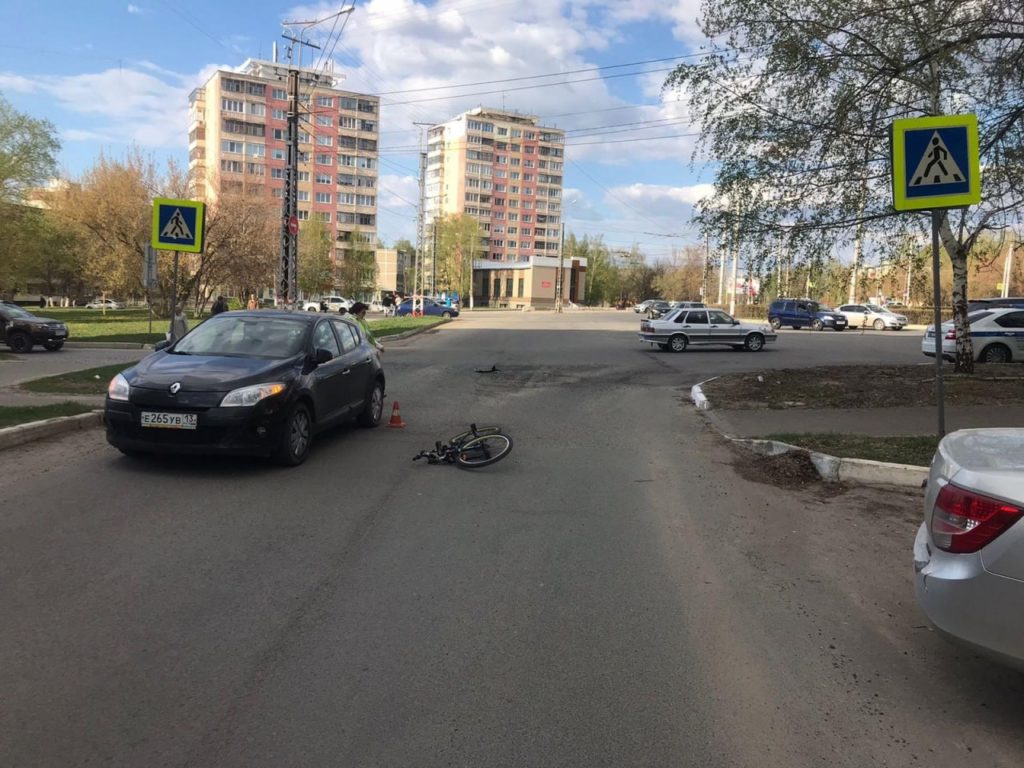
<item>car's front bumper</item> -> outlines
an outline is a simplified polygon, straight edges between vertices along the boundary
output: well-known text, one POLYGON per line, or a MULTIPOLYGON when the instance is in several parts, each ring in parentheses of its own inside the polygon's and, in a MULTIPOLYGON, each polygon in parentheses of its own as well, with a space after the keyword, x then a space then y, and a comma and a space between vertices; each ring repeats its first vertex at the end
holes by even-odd
POLYGON ((923 522, 918 531, 914 545, 915 592, 918 603, 931 624, 947 637, 1014 666, 1024 668, 1024 613, 1016 609, 1024 598, 1024 582, 994 574, 985 569, 982 553, 952 554, 937 549, 931 543, 927 526, 923 522))
POLYGON ((279 444, 284 426, 286 410, 283 403, 262 403, 253 407, 211 408, 199 410, 176 409, 141 406, 128 402, 112 401, 108 398, 105 404, 104 418, 108 443, 118 448, 142 452, 188 454, 269 455, 279 444), (193 430, 141 427, 141 411, 161 411, 197 413, 197 428, 193 430))

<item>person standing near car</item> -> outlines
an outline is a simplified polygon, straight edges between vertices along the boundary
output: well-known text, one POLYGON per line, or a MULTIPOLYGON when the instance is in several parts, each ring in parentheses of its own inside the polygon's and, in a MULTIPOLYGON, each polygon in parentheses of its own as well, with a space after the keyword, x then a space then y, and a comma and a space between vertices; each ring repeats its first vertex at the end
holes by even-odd
POLYGON ((251 294, 248 301, 247 305, 247 309, 251 311, 259 309, 259 305, 257 300, 255 294, 251 294))
POLYGON ((211 308, 211 315, 215 315, 219 314, 228 310, 227 302, 223 296, 219 296, 211 308))
POLYGON ((170 338, 171 343, 175 342, 188 333, 188 319, 183 306, 179 306, 175 310, 171 323, 170 338))
POLYGON ((366 338, 379 352, 383 352, 383 346, 375 338, 371 331, 365 318, 368 308, 366 304, 362 302, 357 302, 350 308, 350 314, 354 316, 358 321, 366 338))
POLYGON ((383 296, 382 301, 385 316, 390 316, 393 314, 392 309, 394 306, 394 299, 390 293, 388 293, 383 296))

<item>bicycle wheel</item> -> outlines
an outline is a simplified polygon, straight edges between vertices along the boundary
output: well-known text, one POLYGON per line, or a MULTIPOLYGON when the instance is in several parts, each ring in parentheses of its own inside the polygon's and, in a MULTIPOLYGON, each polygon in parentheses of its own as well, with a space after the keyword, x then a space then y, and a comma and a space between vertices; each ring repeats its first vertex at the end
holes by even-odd
POLYGON ((506 435, 498 433, 483 435, 470 439, 460 447, 455 455, 456 463, 462 468, 480 468, 494 463, 505 457, 512 450, 512 439, 506 435))
MULTIPOLYGON (((464 442, 474 437, 472 430, 468 430, 451 438, 448 444, 455 445, 460 445, 464 442)), ((501 432, 501 427, 497 426, 486 426, 482 427, 476 427, 476 436, 483 436, 497 434, 501 432)))

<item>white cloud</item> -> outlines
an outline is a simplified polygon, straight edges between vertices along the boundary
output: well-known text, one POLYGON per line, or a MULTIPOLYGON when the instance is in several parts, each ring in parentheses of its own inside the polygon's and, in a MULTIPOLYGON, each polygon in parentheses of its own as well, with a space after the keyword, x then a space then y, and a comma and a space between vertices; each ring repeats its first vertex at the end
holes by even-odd
POLYGON ((134 4, 128 4, 127 9, 127 13, 136 15, 141 14, 145 11, 142 8, 134 4))
POLYGON ((610 200, 618 198, 639 206, 655 215, 688 214, 694 205, 702 199, 712 195, 714 191, 713 185, 705 183, 679 187, 636 183, 629 185, 612 188, 610 200))

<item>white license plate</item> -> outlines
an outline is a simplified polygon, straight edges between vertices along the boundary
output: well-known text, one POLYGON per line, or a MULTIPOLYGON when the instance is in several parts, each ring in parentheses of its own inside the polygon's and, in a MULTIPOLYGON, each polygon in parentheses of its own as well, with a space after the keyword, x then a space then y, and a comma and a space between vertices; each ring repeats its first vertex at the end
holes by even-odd
POLYGON ((63 330, 57 330, 54 332, 54 336, 58 337, 62 337, 67 335, 67 332, 63 330))
POLYGON ((195 430, 197 427, 197 414, 192 414, 157 412, 141 412, 141 426, 146 427, 176 429, 182 429, 195 430))

